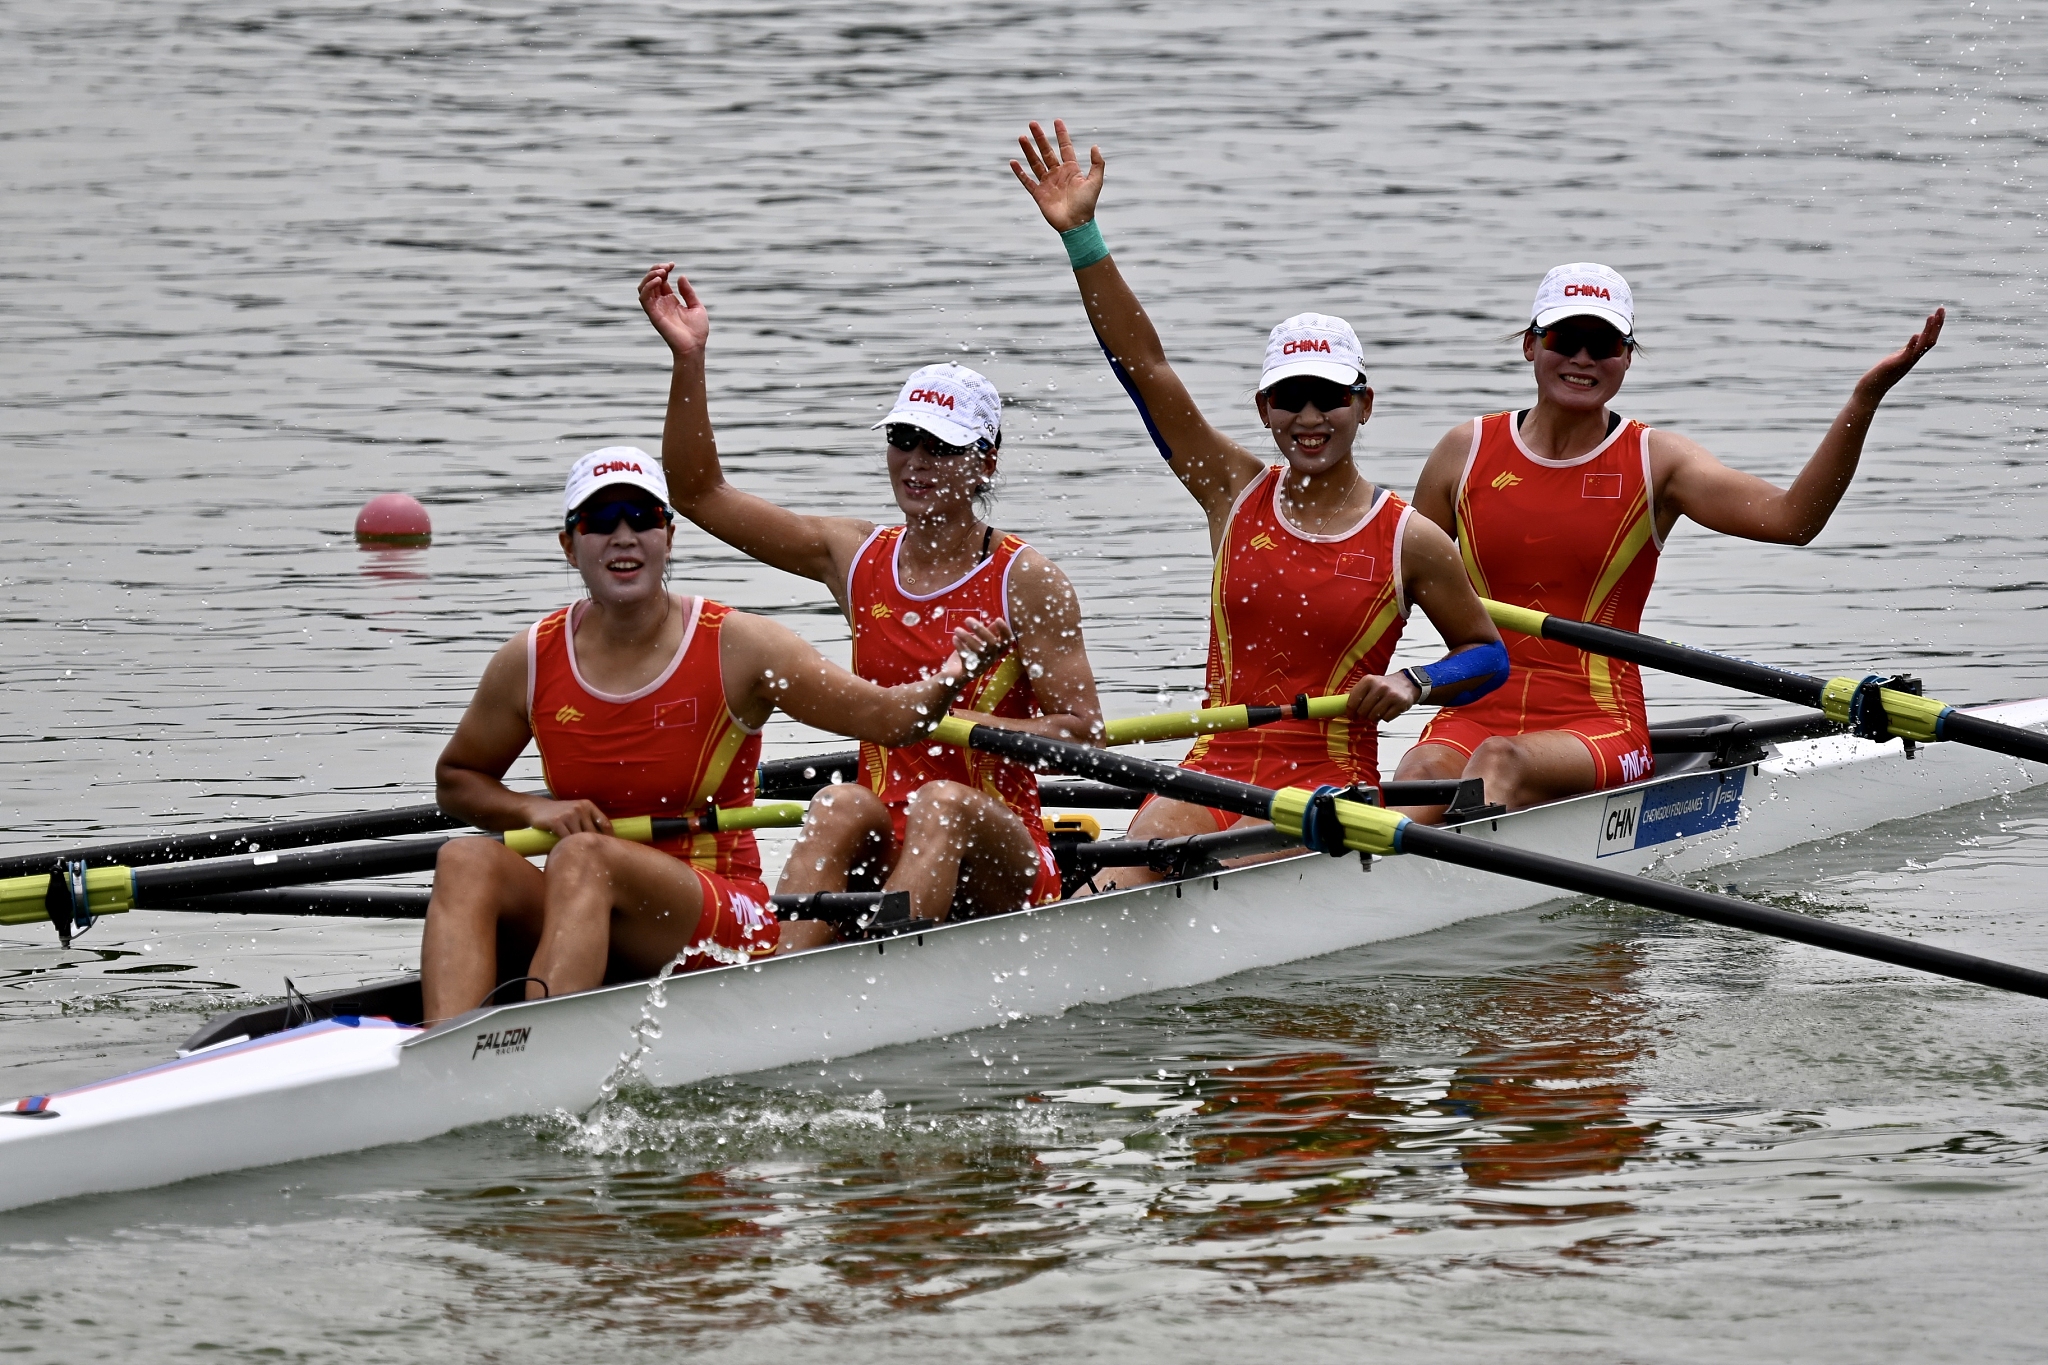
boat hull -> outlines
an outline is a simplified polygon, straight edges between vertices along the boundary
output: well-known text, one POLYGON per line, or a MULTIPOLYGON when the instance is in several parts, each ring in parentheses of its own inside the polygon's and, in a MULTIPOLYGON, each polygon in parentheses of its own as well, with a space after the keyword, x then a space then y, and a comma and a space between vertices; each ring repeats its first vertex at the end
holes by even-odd
MULTIPOLYGON (((325 1021, 47 1097, 54 1118, 0 1117, 0 1209, 416 1140, 474 1123, 589 1106, 628 1070, 657 1087, 835 1057, 1189 985, 1537 905, 1561 894, 1539 885, 1411 857, 1372 861, 1303 854, 1207 876, 938 927, 923 933, 483 1010, 427 1031, 379 1021, 325 1021)), ((2048 769, 1954 745, 1929 746, 1908 762, 1897 748, 1839 736, 1787 746, 1761 764, 1655 780, 1458 827, 1463 836, 1656 876, 1680 876, 2048 781, 2048 769)), ((2048 700, 1980 711, 2014 725, 2048 722, 2048 700)))

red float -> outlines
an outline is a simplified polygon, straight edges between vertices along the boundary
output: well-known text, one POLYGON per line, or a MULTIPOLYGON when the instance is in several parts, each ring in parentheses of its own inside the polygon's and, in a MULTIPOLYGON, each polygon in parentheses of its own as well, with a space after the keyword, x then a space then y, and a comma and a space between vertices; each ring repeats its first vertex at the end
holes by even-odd
POLYGON ((429 515, 422 504, 408 494, 388 493, 372 498, 359 512, 355 522, 355 536, 360 543, 382 545, 425 545, 430 542, 432 530, 429 515))

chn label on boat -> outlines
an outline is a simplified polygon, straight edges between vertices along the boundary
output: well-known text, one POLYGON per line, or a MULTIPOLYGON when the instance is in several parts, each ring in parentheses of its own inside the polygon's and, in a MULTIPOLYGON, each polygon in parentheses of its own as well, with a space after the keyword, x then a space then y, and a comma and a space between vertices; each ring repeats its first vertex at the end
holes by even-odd
POLYGON ((1746 767, 1721 772, 1686 776, 1608 797, 1604 807, 1596 856, 1605 857, 1731 826, 1739 820, 1746 767))

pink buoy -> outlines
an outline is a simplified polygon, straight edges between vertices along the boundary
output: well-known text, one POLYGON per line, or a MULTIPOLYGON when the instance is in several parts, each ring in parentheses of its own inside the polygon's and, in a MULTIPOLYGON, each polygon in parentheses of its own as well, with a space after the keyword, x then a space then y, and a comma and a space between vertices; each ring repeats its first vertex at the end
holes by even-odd
POLYGON ((386 545, 424 545, 430 542, 432 529, 427 509, 413 497, 400 493, 387 493, 371 499, 359 512, 355 522, 355 536, 359 542, 386 545))

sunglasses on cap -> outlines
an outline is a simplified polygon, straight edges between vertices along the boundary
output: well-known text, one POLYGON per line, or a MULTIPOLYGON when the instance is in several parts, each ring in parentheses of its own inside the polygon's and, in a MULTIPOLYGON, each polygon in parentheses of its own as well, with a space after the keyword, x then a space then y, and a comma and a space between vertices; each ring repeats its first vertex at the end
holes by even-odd
POLYGON ((1545 328, 1532 328, 1544 349, 1569 357, 1575 356, 1583 349, 1593 361, 1612 360, 1635 347, 1634 338, 1623 335, 1608 323, 1582 318, 1564 320, 1545 328))
POLYGON ((987 441, 978 441, 971 445, 956 445, 943 442, 935 435, 910 423, 890 423, 885 428, 885 436, 890 446, 903 452, 914 452, 921 446, 934 456, 948 458, 962 456, 974 451, 986 451, 989 447, 987 441))
POLYGON ((646 497, 588 501, 565 518, 565 528, 573 533, 608 535, 613 533, 622 520, 634 532, 647 532, 672 521, 671 509, 646 497))
POLYGON ((1346 385, 1313 375, 1298 375, 1279 380, 1264 391, 1270 407, 1284 411, 1297 413, 1310 404, 1323 413, 1348 408, 1354 395, 1365 392, 1368 386, 1361 382, 1346 385))

